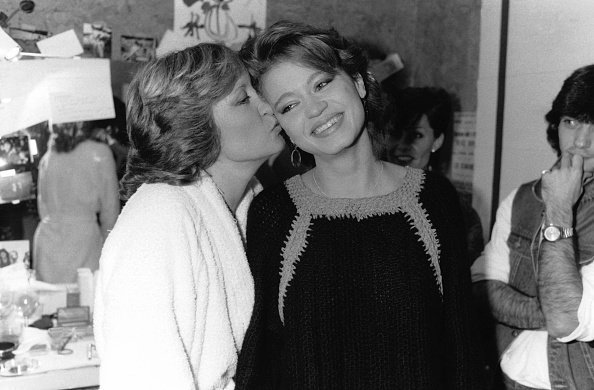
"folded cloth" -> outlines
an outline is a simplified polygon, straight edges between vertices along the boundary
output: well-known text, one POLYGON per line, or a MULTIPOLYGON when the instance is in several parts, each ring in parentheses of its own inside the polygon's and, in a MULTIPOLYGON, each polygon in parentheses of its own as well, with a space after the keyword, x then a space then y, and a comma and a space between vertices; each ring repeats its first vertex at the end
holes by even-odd
POLYGON ((51 341, 47 331, 31 327, 25 327, 23 330, 18 348, 14 352, 15 356, 25 354, 29 352, 33 346, 38 345, 46 345, 48 350, 50 349, 51 341))

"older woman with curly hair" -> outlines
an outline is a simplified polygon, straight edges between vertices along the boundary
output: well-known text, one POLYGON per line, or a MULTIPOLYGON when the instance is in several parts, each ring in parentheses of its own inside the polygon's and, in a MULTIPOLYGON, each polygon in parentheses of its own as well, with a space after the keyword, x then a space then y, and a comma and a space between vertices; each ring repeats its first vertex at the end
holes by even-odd
POLYGON ((253 283, 244 248, 247 208, 260 187, 253 177, 259 166, 285 145, 270 106, 253 90, 248 73, 236 53, 221 45, 200 44, 149 62, 136 74, 128 89, 127 120, 130 139, 130 148, 127 171, 122 180, 122 194, 127 202, 103 249, 97 288, 94 324, 98 351, 102 361, 100 379, 102 389, 232 389, 237 357, 251 316, 254 298, 253 283))

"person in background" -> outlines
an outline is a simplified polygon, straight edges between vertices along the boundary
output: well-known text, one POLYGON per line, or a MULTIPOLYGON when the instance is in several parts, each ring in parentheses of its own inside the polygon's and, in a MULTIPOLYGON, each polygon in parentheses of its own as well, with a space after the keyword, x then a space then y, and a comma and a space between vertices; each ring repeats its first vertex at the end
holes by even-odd
MULTIPOLYGON (((428 87, 409 87, 391 92, 391 100, 385 110, 385 124, 387 135, 386 160, 401 165, 432 171, 445 175, 448 171, 451 158, 451 147, 453 135, 454 117, 454 107, 452 98, 448 92, 442 88, 428 87)), ((465 197, 460 196, 460 203, 462 207, 466 229, 469 258, 471 263, 479 257, 484 247, 484 242, 482 226, 479 216, 465 197)))
POLYGON ((118 98, 114 96, 113 98, 115 114, 115 118, 101 120, 89 121, 89 125, 93 130, 93 137, 99 141, 104 142, 109 146, 112 151, 115 161, 118 180, 120 180, 125 172, 129 142, 126 129, 126 108, 124 103, 118 98))
POLYGON ((97 347, 101 360, 100 382, 102 389, 233 389, 237 358, 251 316, 254 299, 253 283, 244 248, 247 211, 252 198, 262 188, 253 177, 260 165, 284 146, 281 131, 269 105, 252 88, 249 75, 236 52, 221 45, 205 43, 150 61, 134 76, 128 91, 127 107, 130 148, 127 170, 122 180, 121 194, 127 201, 115 226, 104 246, 96 290, 94 325, 97 347))
POLYGON ((594 65, 588 65, 574 71, 565 81, 546 116, 548 141, 560 159, 549 169, 543 171, 540 178, 522 185, 513 191, 499 206, 493 231, 484 253, 473 265, 472 274, 476 294, 496 321, 500 363, 507 389, 594 389, 594 245, 594 95, 594 65))
POLYGON ((237 389, 482 389, 482 379, 469 302, 471 298, 469 270, 461 260, 466 258, 466 247, 456 192, 447 180, 422 170, 399 166, 379 159, 383 134, 378 124, 382 106, 379 86, 367 69, 367 60, 360 49, 334 31, 292 22, 278 22, 244 45, 241 52, 261 93, 272 106, 274 113, 291 141, 294 156, 303 150, 315 156, 315 168, 266 189, 253 201, 248 218, 248 255, 256 289, 254 311, 241 354, 236 377, 237 389))
POLYGON ((41 159, 39 164, 38 191, 37 199, 40 221, 36 229, 33 240, 33 263, 38 279, 50 283, 68 283, 77 282, 77 268, 89 268, 93 271, 98 268, 101 251, 105 239, 115 223, 120 210, 115 163, 112 153, 106 145, 92 139, 93 132, 88 123, 80 122, 55 126, 48 150, 41 159))

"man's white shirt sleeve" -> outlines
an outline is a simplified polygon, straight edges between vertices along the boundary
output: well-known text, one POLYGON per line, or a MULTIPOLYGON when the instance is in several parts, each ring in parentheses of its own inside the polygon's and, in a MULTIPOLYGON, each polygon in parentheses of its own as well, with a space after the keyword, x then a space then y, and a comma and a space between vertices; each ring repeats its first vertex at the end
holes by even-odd
POLYGON ((512 204, 517 191, 517 189, 509 194, 501 203, 497 210, 496 221, 491 234, 491 238, 480 257, 474 262, 471 268, 471 272, 472 282, 477 282, 483 280, 498 280, 505 283, 509 282, 510 265, 509 262, 509 249, 507 245, 507 241, 510 232, 512 204))

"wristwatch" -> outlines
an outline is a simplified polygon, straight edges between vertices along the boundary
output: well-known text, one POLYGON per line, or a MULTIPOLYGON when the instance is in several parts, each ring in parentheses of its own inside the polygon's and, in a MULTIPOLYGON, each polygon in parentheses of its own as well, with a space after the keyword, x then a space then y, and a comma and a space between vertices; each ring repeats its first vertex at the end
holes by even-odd
POLYGON ((550 242, 555 242, 561 239, 573 237, 574 233, 574 229, 571 227, 563 227, 551 224, 543 226, 543 235, 546 240, 550 242))

